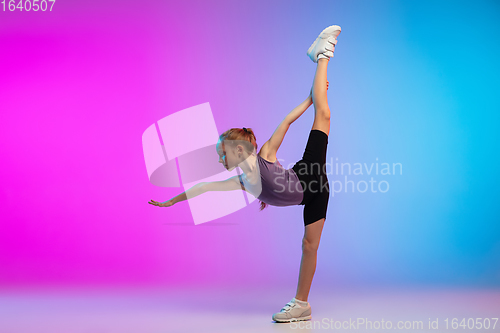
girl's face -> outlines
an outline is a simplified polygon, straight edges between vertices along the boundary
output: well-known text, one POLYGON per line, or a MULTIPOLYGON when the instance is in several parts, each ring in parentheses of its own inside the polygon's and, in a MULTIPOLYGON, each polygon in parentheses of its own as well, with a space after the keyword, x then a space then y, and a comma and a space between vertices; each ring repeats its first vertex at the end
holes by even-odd
POLYGON ((222 163, 224 166, 228 171, 232 171, 237 165, 239 163, 238 159, 233 150, 230 146, 219 143, 217 147, 217 152, 219 156, 219 163, 222 163))

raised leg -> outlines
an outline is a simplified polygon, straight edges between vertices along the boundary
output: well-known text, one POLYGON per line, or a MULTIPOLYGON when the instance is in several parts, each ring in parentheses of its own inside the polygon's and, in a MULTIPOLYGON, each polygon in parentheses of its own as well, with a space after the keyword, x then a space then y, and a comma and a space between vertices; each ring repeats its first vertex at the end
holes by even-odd
POLYGON ((309 293, 316 267, 317 257, 317 253, 325 220, 324 218, 323 218, 315 222, 305 226, 305 231, 302 243, 302 252, 303 252, 300 266, 300 270, 297 290, 295 298, 296 298, 302 301, 307 301, 309 293))
POLYGON ((320 130, 324 132, 329 136, 330 124, 330 109, 328 105, 327 96, 327 68, 329 60, 324 58, 318 60, 316 71, 313 83, 313 92, 312 97, 315 110, 315 117, 312 129, 320 130))

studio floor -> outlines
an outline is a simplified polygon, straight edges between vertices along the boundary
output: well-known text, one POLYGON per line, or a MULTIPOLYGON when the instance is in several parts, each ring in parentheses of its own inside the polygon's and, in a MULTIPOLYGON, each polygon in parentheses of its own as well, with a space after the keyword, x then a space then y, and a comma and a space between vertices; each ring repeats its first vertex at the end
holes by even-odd
POLYGON ((349 289, 316 291, 309 299, 312 309, 312 320, 298 323, 274 323, 271 318, 272 314, 279 311, 294 295, 285 298, 283 291, 248 290, 207 288, 145 289, 88 290, 78 289, 54 290, 18 290, 4 288, 0 292, 0 333, 7 333, 100 333, 220 332, 315 332, 338 331, 371 332, 380 331, 431 332, 450 332, 454 331, 471 332, 500 331, 500 325, 495 318, 500 318, 500 290, 484 289, 447 288, 389 289, 349 289))

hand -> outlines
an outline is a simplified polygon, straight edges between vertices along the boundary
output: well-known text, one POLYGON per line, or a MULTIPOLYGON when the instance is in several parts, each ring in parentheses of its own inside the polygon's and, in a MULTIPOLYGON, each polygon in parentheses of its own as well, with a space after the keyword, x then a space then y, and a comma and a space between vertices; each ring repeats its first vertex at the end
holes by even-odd
MULTIPOLYGON (((328 79, 326 83, 327 89, 328 91, 329 85, 328 79)), ((310 95, 308 96, 312 97, 312 94, 313 88, 311 88, 310 95)))
POLYGON ((147 203, 160 207, 169 207, 173 205, 175 204, 171 201, 173 200, 169 200, 165 202, 159 202, 152 200, 151 201, 147 203))

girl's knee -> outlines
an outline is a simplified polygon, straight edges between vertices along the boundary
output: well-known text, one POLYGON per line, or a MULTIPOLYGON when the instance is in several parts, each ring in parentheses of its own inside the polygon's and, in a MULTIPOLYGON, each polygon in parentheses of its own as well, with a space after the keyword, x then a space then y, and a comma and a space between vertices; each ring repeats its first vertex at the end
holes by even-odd
POLYGON ((306 253, 316 253, 319 247, 319 241, 315 242, 308 241, 306 238, 303 238, 302 245, 302 251, 306 253))
POLYGON ((330 120, 330 110, 328 106, 324 107, 320 107, 316 108, 316 111, 315 116, 326 120, 330 120))

